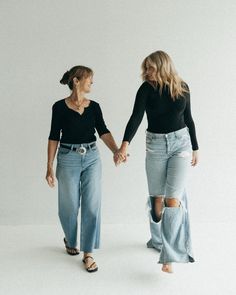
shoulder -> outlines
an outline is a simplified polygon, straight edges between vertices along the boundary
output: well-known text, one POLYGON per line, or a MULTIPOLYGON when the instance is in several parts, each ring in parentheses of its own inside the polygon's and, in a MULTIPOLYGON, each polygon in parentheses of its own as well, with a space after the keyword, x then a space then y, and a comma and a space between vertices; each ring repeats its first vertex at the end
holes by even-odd
POLYGON ((136 98, 139 99, 144 100, 149 96, 150 92, 154 91, 154 87, 149 83, 150 82, 144 81, 140 86, 137 92, 136 98))
POLYGON ((90 106, 94 108, 95 109, 99 109, 100 108, 100 104, 99 103, 95 101, 90 99, 90 106))
POLYGON ((101 108, 99 103, 95 101, 90 99, 90 105, 91 109, 95 111, 97 114, 97 112, 101 112, 101 108))
POLYGON ((93 106, 98 106, 100 104, 94 100, 90 99, 89 98, 90 102, 90 105, 93 106))
POLYGON ((143 99, 146 98, 151 91, 154 91, 154 88, 149 82, 145 81, 139 86, 139 88, 137 92, 137 96, 143 98, 143 99))
POLYGON ((54 103, 52 107, 54 108, 52 109, 60 109, 64 107, 65 105, 65 99, 61 99, 55 102, 54 103))
POLYGON ((190 90, 188 84, 184 81, 183 80, 181 84, 183 88, 189 92, 190 90))
POLYGON ((154 89, 154 88, 151 84, 150 82, 146 81, 145 81, 140 85, 139 90, 142 91, 149 91, 154 89))

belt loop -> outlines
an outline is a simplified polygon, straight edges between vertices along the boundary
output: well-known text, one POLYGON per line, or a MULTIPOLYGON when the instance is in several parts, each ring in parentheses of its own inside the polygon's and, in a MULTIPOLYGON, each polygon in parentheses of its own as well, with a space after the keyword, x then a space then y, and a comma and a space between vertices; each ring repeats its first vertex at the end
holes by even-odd
POLYGON ((73 149, 73 143, 70 148, 72 151, 73 149))

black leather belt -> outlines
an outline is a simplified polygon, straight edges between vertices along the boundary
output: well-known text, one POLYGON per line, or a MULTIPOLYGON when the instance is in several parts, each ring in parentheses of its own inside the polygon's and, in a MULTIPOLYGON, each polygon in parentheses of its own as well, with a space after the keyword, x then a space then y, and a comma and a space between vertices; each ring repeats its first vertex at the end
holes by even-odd
POLYGON ((86 144, 86 146, 83 146, 83 143, 81 146, 77 147, 69 146, 61 144, 60 143, 60 147, 61 147, 77 152, 83 155, 84 153, 85 155, 87 151, 92 148, 96 146, 96 143, 91 143, 93 144, 86 144))

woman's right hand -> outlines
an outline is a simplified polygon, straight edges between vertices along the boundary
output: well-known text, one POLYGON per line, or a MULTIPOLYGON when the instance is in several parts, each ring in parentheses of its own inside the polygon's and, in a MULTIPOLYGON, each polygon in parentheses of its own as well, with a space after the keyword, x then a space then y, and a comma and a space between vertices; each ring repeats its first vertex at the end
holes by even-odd
POLYGON ((54 187, 55 185, 55 181, 53 169, 52 167, 48 167, 47 170, 46 176, 46 180, 48 184, 50 187, 54 187))
POLYGON ((114 156, 114 161, 116 166, 123 162, 124 164, 127 160, 127 157, 130 155, 127 153, 128 149, 129 142, 125 141, 123 141, 120 147, 116 152, 114 156))
POLYGON ((130 155, 126 152, 128 151, 125 149, 120 148, 114 155, 114 161, 116 166, 117 166, 121 163, 125 163, 127 161, 127 157, 130 155))
POLYGON ((194 150, 192 153, 192 155, 191 166, 195 167, 198 163, 199 161, 199 157, 198 150, 194 150))

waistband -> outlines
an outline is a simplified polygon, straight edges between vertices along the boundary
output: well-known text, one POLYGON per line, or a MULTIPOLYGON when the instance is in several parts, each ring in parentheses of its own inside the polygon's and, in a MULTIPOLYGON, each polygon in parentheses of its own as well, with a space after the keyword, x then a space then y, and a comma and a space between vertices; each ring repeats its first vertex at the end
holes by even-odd
POLYGON ((61 147, 74 151, 82 155, 85 155, 87 152, 89 150, 96 146, 96 143, 94 142, 90 143, 80 144, 75 144, 69 145, 71 144, 65 144, 61 143, 60 146, 61 147))
POLYGON ((62 143, 61 141, 60 146, 63 147, 67 147, 72 148, 70 149, 82 147, 89 148, 96 146, 96 141, 93 142, 87 143, 74 144, 62 143))
POLYGON ((180 136, 187 133, 185 132, 188 132, 188 128, 187 126, 183 128, 169 133, 153 133, 149 131, 146 131, 146 136, 153 139, 156 138, 169 138, 174 137, 179 135, 180 136))

